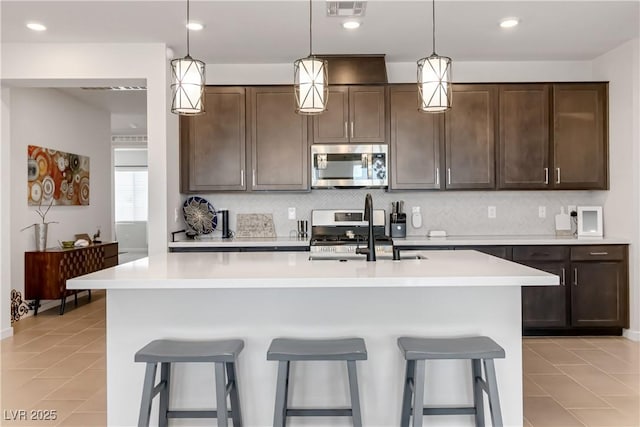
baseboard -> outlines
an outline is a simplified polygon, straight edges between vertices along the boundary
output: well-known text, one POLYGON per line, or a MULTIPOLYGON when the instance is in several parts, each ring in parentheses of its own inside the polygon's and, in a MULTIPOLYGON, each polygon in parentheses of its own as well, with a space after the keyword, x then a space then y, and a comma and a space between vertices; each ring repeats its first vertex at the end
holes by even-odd
POLYGON ((640 342, 640 331, 636 330, 627 329, 623 329, 623 336, 633 341, 640 342))
POLYGON ((3 340, 12 336, 13 336, 13 329, 14 328, 10 327, 0 331, 0 340, 3 340))

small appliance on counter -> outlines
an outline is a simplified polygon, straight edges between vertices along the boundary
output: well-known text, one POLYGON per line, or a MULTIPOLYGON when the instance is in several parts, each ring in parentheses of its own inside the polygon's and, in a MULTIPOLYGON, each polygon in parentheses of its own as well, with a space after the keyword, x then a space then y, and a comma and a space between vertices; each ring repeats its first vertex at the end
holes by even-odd
POLYGON ((222 238, 225 239, 231 238, 231 233, 229 227, 229 211, 225 209, 226 210, 218 210, 218 214, 219 214, 221 218, 222 228, 222 238))
POLYGON ((562 205, 560 213, 555 216, 555 234, 560 237, 571 236, 573 235, 573 232, 571 224, 571 218, 569 214, 565 213, 564 207, 562 205))
POLYGON ((406 213, 403 212, 404 208, 404 201, 399 201, 395 202, 392 202, 392 206, 390 216, 390 237, 402 238, 406 237, 406 213))

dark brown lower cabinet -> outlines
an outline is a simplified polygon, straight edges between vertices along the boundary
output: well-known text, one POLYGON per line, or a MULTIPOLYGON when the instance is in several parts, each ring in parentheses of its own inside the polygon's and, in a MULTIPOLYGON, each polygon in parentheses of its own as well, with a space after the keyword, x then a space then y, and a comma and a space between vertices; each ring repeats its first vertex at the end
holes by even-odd
POLYGON ((545 247, 541 246, 514 247, 514 261, 558 275, 561 282, 561 286, 522 287, 522 311, 523 331, 524 335, 537 335, 620 334, 623 328, 628 326, 628 280, 627 247, 623 245, 583 245, 570 247, 562 246, 545 247), (541 262, 539 258, 547 258, 552 260, 541 262))

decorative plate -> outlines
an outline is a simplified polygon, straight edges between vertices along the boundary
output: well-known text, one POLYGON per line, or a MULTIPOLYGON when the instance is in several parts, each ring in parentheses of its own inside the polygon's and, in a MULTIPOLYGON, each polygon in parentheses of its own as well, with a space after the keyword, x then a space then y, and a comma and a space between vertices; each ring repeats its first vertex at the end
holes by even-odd
POLYGON ((211 204, 203 198, 197 196, 193 196, 186 199, 183 205, 183 213, 185 221, 189 228, 198 235, 203 234, 208 234, 214 231, 217 225, 217 217, 216 212, 211 204))

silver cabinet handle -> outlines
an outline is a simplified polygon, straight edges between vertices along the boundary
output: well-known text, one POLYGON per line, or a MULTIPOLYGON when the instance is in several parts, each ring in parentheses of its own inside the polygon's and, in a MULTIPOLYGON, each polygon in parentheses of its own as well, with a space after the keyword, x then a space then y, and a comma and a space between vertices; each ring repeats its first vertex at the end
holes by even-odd
POLYGON ((447 180, 448 184, 451 184, 451 169, 449 168, 447 168, 447 180))
POLYGON ((578 286, 578 272, 577 268, 574 268, 574 283, 572 283, 576 286, 578 286))
POLYGON ((556 168, 557 174, 557 179, 556 184, 560 184, 561 182, 561 175, 560 168, 556 168))
POLYGON ((439 186, 439 169, 440 168, 436 167, 435 174, 435 180, 436 186, 439 186))
POLYGON ((544 183, 545 185, 549 184, 549 171, 547 167, 545 167, 544 170, 545 174, 545 178, 544 183))
POLYGON ((354 138, 354 123, 352 120, 351 125, 351 138, 354 138))
POLYGON ((344 123, 344 127, 345 137, 349 138, 347 137, 349 136, 348 129, 348 124, 346 120, 344 123))
POLYGON ((590 252, 590 256, 604 256, 608 255, 608 252, 590 252))
POLYGON ((564 266, 561 270, 562 274, 561 275, 561 285, 564 286, 565 286, 565 270, 564 266))
POLYGON ((254 188, 256 185, 256 173, 254 168, 252 171, 252 184, 254 188))
POLYGON ((244 171, 242 168, 240 173, 241 181, 241 187, 244 187, 244 171))

